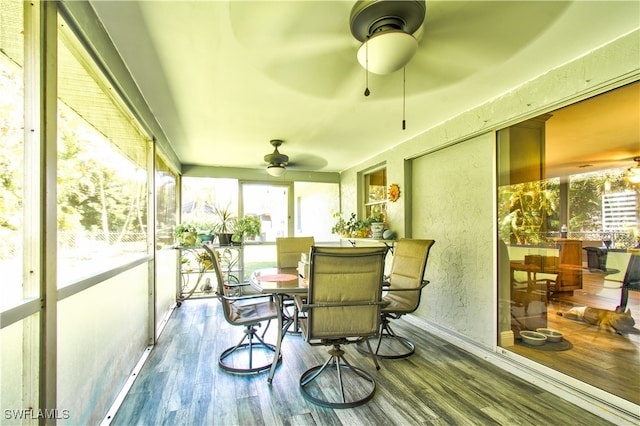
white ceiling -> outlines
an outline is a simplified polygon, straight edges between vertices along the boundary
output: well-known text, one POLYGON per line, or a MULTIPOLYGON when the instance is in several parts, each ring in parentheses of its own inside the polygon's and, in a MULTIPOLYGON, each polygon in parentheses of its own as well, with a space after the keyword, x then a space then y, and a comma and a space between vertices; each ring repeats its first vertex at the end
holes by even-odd
MULTIPOLYGON (((418 52, 406 69, 406 130, 402 130, 402 70, 386 76, 369 75, 370 97, 364 97, 365 73, 356 60, 358 44, 349 31, 349 17, 354 1, 91 1, 178 156, 183 164, 263 168, 263 156, 272 151, 269 139, 284 139, 280 151, 289 155, 293 168, 318 171, 341 171, 421 133, 524 82, 572 60, 640 26, 640 2, 634 1, 427 1, 426 20, 421 32, 418 52)), ((638 151, 637 104, 636 100, 635 140, 627 140, 625 151, 638 151)), ((575 134, 581 145, 603 143, 589 138, 598 132, 575 134)))

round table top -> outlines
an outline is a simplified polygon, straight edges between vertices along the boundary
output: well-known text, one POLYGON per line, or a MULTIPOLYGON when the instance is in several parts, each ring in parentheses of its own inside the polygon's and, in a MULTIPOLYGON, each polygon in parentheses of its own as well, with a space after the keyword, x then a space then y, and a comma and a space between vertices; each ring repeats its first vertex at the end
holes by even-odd
POLYGON ((289 281, 297 279, 297 276, 292 274, 288 274, 280 273, 281 274, 276 274, 258 275, 257 278, 260 281, 265 281, 278 282, 289 281))

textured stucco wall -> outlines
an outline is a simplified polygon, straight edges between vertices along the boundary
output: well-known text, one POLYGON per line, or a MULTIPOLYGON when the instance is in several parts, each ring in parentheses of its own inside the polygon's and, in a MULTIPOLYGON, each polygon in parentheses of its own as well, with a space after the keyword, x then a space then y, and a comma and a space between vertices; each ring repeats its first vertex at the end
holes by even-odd
POLYGON ((494 314, 493 264, 493 188, 493 134, 490 133, 416 159, 413 166, 413 237, 432 239, 436 241, 431 250, 427 266, 426 278, 431 282, 423 291, 423 297, 417 315, 446 328, 451 328, 485 346, 490 346, 495 339, 494 314))
POLYGON ((428 237, 436 240, 428 266, 427 278, 431 281, 416 315, 456 334, 463 335, 480 346, 493 347, 496 341, 496 266, 494 194, 495 186, 494 134, 496 130, 628 83, 640 79, 640 31, 635 31, 556 69, 547 72, 473 109, 460 114, 412 139, 374 157, 368 161, 341 173, 343 212, 357 211, 357 177, 359 172, 381 162, 386 162, 389 183, 399 183, 403 192, 399 201, 390 205, 389 225, 401 235, 408 224, 414 237, 428 237), (407 174, 405 164, 408 159, 413 167, 413 179, 407 174))

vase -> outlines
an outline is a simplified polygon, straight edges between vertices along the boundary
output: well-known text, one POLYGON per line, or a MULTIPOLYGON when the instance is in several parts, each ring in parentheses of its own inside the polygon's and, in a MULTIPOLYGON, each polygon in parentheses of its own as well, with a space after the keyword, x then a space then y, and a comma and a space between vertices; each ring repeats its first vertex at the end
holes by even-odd
POLYGON ((372 237, 374 239, 381 239, 383 238, 384 224, 383 222, 373 222, 375 223, 371 223, 371 227, 372 237))

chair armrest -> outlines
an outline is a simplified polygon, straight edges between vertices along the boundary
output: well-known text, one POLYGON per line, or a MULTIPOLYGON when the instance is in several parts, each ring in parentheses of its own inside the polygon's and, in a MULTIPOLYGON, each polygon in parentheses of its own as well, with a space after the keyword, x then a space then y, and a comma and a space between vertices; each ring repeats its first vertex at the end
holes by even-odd
POLYGON ((221 297, 231 302, 258 299, 273 299, 273 295, 269 294, 263 294, 258 294, 244 295, 236 296, 218 295, 218 297, 221 297))
POLYGON ((306 303, 302 303, 299 308, 300 311, 304 312, 310 309, 315 308, 345 307, 354 306, 374 306, 376 305, 381 306, 385 306, 389 303, 385 301, 373 302, 366 301, 360 302, 355 301, 347 303, 343 302, 323 303, 310 304, 306 303))
POLYGON ((302 296, 298 295, 294 295, 294 303, 297 310, 301 312, 306 312, 307 310, 307 305, 305 304, 305 300, 302 296))
POLYGON ((392 292, 398 291, 396 292, 405 291, 419 291, 423 289, 430 281, 426 280, 423 280, 420 286, 416 288, 396 288, 390 287, 383 289, 386 291, 394 291, 392 292))

